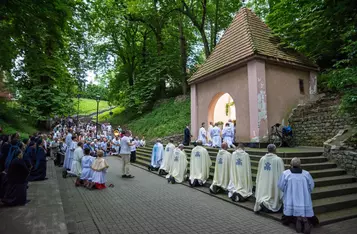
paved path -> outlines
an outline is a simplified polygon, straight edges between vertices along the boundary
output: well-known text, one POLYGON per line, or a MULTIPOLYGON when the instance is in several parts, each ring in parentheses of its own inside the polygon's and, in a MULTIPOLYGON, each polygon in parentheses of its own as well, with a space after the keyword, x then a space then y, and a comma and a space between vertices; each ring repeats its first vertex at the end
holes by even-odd
MULTIPOLYGON (((121 167, 121 159, 114 157, 108 157, 110 167, 108 173, 108 184, 113 183, 116 187, 98 191, 90 191, 83 188, 74 188, 74 178, 63 179, 58 176, 60 187, 69 233, 188 233, 222 233, 226 232, 237 233, 296 233, 295 231, 273 220, 263 217, 191 188, 179 184, 171 185, 164 179, 146 171, 135 167, 130 168, 135 179, 122 179, 120 175, 121 167)), ((313 233, 336 233, 342 230, 346 233, 354 233, 356 220, 351 220, 313 230, 313 233)), ((58 175, 62 172, 58 170, 58 175)))

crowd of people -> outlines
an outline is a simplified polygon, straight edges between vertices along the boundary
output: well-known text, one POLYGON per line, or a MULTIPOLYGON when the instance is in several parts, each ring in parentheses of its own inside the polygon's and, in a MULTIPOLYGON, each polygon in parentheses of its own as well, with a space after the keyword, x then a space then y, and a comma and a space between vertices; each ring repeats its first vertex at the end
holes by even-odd
MULTIPOLYGON (((221 130, 218 122, 214 124, 211 121, 206 131, 204 122, 202 123, 198 133, 198 136, 197 141, 201 141, 204 146, 207 146, 216 148, 220 148, 223 142, 227 143, 229 148, 235 148, 235 131, 236 125, 230 118, 221 130)), ((187 125, 184 131, 184 138, 183 145, 189 145, 191 142, 191 136, 192 138, 189 127, 187 125)))
POLYGON ((46 180, 47 159, 49 143, 46 135, 38 133, 27 139, 20 140, 20 135, 17 133, 10 135, 2 135, 0 139, 0 198, 3 204, 9 206, 24 205, 29 202, 27 197, 28 181, 37 181, 46 180))
MULTIPOLYGON (((254 211, 272 213, 283 210, 283 215, 282 220, 285 225, 292 223, 296 225, 296 232, 310 233, 311 225, 318 225, 318 220, 314 214, 311 197, 311 193, 314 187, 314 182, 309 172, 301 169, 301 164, 300 159, 294 157, 291 161, 291 167, 287 170, 285 170, 283 159, 276 155, 276 146, 272 144, 267 146, 268 153, 260 159, 258 167, 255 186, 253 186, 250 156, 245 150, 243 144, 239 144, 233 153, 228 151, 229 144, 224 140, 217 154, 213 178, 213 180, 209 188, 210 192, 214 194, 223 192, 228 193, 228 197, 235 202, 242 202, 247 201, 254 193, 255 197, 255 202, 254 211)), ((182 182, 187 180, 192 187, 197 186, 203 186, 209 177, 210 169, 212 162, 208 152, 204 145, 202 140, 198 140, 190 155, 190 162, 189 175, 187 172, 188 158, 185 152, 183 144, 179 144, 176 148, 173 143, 173 139, 164 147, 160 139, 157 139, 152 151, 151 163, 148 170, 157 170, 160 175, 166 175, 168 182, 173 184, 182 182)))
POLYGON ((77 177, 75 186, 83 186, 89 189, 101 189, 106 188, 106 174, 109 166, 105 158, 107 155, 121 155, 123 160, 122 178, 133 178, 129 171, 129 166, 131 162, 135 162, 136 158, 136 148, 145 146, 146 142, 144 137, 140 140, 132 135, 130 130, 123 131, 120 126, 116 130, 108 123, 102 124, 101 128, 98 135, 95 124, 89 123, 86 124, 80 123, 76 126, 60 123, 54 129, 50 137, 54 138, 51 142, 51 148, 54 153, 55 164, 64 168, 63 173, 63 178, 69 176, 73 176, 77 177))

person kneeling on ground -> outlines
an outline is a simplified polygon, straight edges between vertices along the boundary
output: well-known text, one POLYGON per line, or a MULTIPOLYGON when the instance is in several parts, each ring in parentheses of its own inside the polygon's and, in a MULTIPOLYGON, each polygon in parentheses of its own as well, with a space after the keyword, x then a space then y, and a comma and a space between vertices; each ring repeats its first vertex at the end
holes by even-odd
POLYGON ((156 143, 153 147, 151 161, 150 167, 149 165, 148 169, 152 171, 157 171, 160 167, 163 157, 163 146, 161 142, 161 138, 157 139, 156 143))
POLYGON ((222 189, 227 190, 230 174, 230 166, 231 154, 227 151, 228 147, 228 145, 225 141, 223 144, 222 142, 222 148, 218 153, 216 159, 215 169, 213 181, 210 187, 210 192, 215 194, 219 193, 222 189))
POLYGON ((169 173, 171 165, 172 165, 173 161, 173 152, 175 148, 175 146, 173 143, 173 139, 171 138, 169 143, 166 145, 164 155, 163 154, 163 159, 159 170, 159 174, 162 175, 169 173))
POLYGON ((167 175, 168 183, 173 183, 171 184, 178 183, 182 183, 185 179, 186 178, 187 166, 188 163, 186 154, 184 150, 184 145, 180 144, 174 151, 173 155, 173 159, 172 166, 171 166, 169 174, 167 175))
POLYGON ((198 143, 196 147, 192 149, 190 161, 190 173, 189 182, 192 187, 200 185, 204 185, 209 176, 210 168, 212 164, 208 151, 203 147, 202 146, 202 141, 199 140, 195 143, 198 143))
POLYGON ((239 143, 237 150, 233 152, 231 161, 231 165, 230 170, 231 170, 230 177, 230 181, 228 187, 228 192, 229 190, 228 196, 234 201, 238 201, 242 202, 252 195, 252 184, 251 167, 251 163, 250 159, 249 154, 244 151, 244 145, 239 143))
POLYGON ((46 157, 46 153, 44 148, 43 147, 43 141, 41 138, 37 140, 36 145, 36 158, 35 163, 32 168, 32 169, 28 178, 28 181, 39 181, 47 179, 46 176, 47 164, 46 157))
POLYGON ((6 175, 7 177, 7 181, 5 189, 4 198, 3 196, 2 201, 5 205, 9 206, 24 205, 30 201, 27 198, 27 178, 30 172, 30 170, 23 159, 22 156, 21 150, 17 149, 14 153, 14 158, 11 162, 6 175))
POLYGON ((98 189, 103 189, 107 187, 105 185, 106 181, 106 176, 107 168, 110 166, 106 163, 108 162, 103 158, 104 154, 105 153, 101 150, 98 150, 97 154, 97 158, 94 161, 91 167, 94 172, 93 173, 92 181, 95 185, 95 188, 98 189))
POLYGON ((282 205, 282 199, 283 193, 277 188, 279 178, 285 169, 284 166, 283 160, 275 154, 276 150, 276 146, 273 144, 269 144, 267 148, 268 149, 268 153, 260 159, 256 179, 256 192, 255 196, 256 198, 256 202, 254 208, 255 212, 261 211, 269 213, 273 212, 277 212, 281 209, 282 205))
POLYGON ((279 180, 278 186, 283 193, 284 207, 283 211, 282 222, 284 225, 288 225, 292 223, 296 224, 296 230, 298 233, 303 232, 306 234, 310 233, 311 228, 310 224, 317 225, 319 222, 314 214, 311 197, 311 193, 314 187, 314 182, 309 172, 301 169, 301 164, 300 159, 294 157, 291 161, 291 168, 284 171, 279 180))
POLYGON ((82 171, 80 179, 81 180, 83 181, 83 185, 88 188, 94 187, 93 186, 92 181, 93 171, 91 168, 92 165, 95 159, 96 158, 90 155, 90 150, 91 149, 88 148, 84 149, 84 156, 83 156, 81 164, 82 164, 82 171))

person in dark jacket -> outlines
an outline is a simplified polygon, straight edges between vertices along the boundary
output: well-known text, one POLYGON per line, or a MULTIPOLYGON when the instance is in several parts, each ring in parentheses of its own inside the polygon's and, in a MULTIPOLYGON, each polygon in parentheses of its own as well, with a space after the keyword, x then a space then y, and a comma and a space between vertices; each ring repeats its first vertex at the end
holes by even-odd
POLYGON ((19 148, 14 153, 14 158, 11 162, 6 174, 7 180, 4 196, 1 200, 4 204, 8 206, 25 205, 30 200, 27 200, 27 178, 29 174, 30 170, 26 164, 25 160, 23 160, 22 156, 22 152, 19 148))
POLYGON ((41 138, 37 140, 36 145, 36 159, 34 162, 28 181, 38 181, 47 179, 46 176, 47 162, 46 157, 46 153, 43 147, 43 141, 41 138))
POLYGON ((190 132, 189 125, 187 125, 184 131, 184 139, 183 143, 186 147, 187 146, 190 144, 191 138, 192 136, 190 132))

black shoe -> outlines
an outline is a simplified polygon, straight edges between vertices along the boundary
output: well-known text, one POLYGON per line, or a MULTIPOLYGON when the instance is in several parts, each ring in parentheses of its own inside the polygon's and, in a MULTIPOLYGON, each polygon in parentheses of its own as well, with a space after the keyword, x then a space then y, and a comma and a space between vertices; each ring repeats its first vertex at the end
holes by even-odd
POLYGON ((233 193, 232 197, 231 198, 233 202, 238 202, 239 201, 239 197, 237 193, 233 193))
POLYGON ((127 174, 126 178, 134 178, 136 176, 128 175, 127 174))
POLYGON ((168 183, 170 183, 171 179, 171 177, 167 178, 168 183))
POLYGON ((311 227, 309 222, 307 218, 305 216, 303 219, 302 217, 302 222, 303 226, 304 234, 310 234, 311 230, 311 227))
POLYGON ((67 177, 67 171, 65 169, 62 173, 62 177, 65 178, 67 177))
POLYGON ((217 192, 217 187, 215 184, 212 188, 212 190, 210 187, 209 191, 210 189, 210 193, 215 194, 217 194, 218 190, 217 192))
POLYGON ((152 170, 152 166, 150 166, 152 165, 148 166, 148 170, 151 171, 152 170))
POLYGON ((297 217, 296 221, 296 225, 295 228, 297 233, 301 233, 302 231, 302 218, 301 217, 297 217))
POLYGON ((125 175, 122 175, 122 178, 127 178, 127 175, 123 174, 125 175))
POLYGON ((238 192, 237 194, 239 203, 240 202, 244 202, 246 199, 242 197, 238 192))
POLYGON ((196 178, 193 183, 195 185, 193 186, 198 186, 199 184, 198 180, 196 178))

